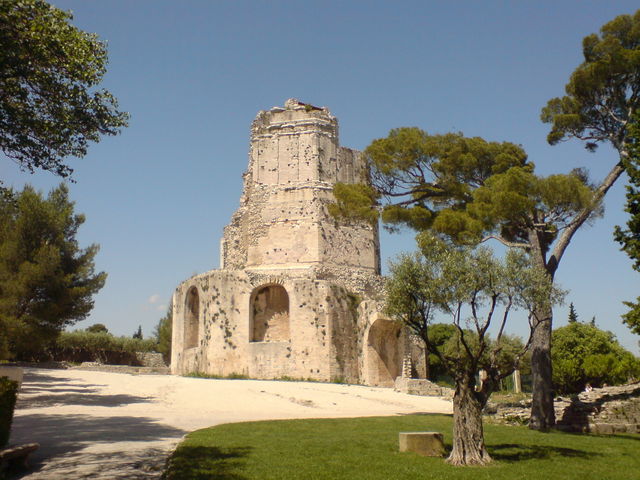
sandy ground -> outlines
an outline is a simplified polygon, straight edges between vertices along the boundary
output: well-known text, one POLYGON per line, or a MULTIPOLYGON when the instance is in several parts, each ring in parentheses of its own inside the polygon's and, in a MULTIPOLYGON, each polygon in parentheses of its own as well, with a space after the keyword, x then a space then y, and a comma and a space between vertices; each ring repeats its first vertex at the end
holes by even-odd
POLYGON ((168 455, 183 436, 193 430, 224 423, 274 419, 373 416, 426 412, 433 413, 451 413, 451 402, 436 398, 413 396, 395 392, 391 389, 319 383, 243 380, 214 380, 158 375, 135 375, 75 370, 26 369, 12 428, 11 443, 40 442, 41 448, 30 457, 31 470, 20 478, 35 479, 129 479, 158 478, 168 455))

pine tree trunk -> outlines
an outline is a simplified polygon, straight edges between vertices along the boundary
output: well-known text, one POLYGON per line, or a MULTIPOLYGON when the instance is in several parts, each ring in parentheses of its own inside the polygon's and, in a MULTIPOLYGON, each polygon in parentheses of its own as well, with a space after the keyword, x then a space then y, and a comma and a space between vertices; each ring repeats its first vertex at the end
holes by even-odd
POLYGON ((554 398, 552 382, 552 367, 550 350, 551 344, 552 320, 552 310, 547 308, 542 311, 535 312, 540 321, 534 332, 531 346, 532 352, 531 368, 532 372, 532 404, 529 428, 536 430, 546 431, 555 425, 554 398))
POLYGON ((482 419, 482 410, 484 406, 477 397, 471 381, 467 379, 462 383, 457 383, 453 403, 453 415, 454 419, 453 434, 453 448, 447 462, 453 465, 482 465, 493 461, 485 449, 482 419))
MULTIPOLYGON (((551 355, 552 309, 548 306, 540 306, 534 310, 534 317, 538 322, 533 332, 531 345, 532 359, 531 363, 532 377, 532 404, 529 428, 536 430, 545 431, 555 425, 555 416, 553 400, 552 372, 551 355)), ((534 229, 529 232, 530 253, 535 264, 546 271, 553 280, 557 263, 550 264, 547 260, 544 245, 543 232, 534 229)))

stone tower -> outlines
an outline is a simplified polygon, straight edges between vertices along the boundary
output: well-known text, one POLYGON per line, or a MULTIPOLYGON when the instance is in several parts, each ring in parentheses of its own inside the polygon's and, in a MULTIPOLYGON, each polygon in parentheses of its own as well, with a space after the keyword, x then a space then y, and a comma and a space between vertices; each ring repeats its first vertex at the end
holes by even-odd
POLYGON ((252 125, 248 168, 245 174, 240 206, 225 229, 221 245, 221 268, 191 278, 180 285, 174 295, 172 372, 179 373, 198 371, 221 375, 242 374, 255 378, 294 377, 388 385, 401 373, 403 348, 400 327, 381 317, 379 299, 381 285, 378 228, 365 222, 342 222, 330 216, 327 207, 333 200, 334 183, 368 182, 368 171, 359 153, 339 145, 337 120, 328 110, 290 99, 283 106, 259 112, 252 125))
POLYGON ((358 152, 338 145, 338 122, 326 108, 320 109, 289 98, 284 108, 276 107, 267 112, 260 112, 252 124, 249 166, 244 178, 244 189, 240 207, 226 228, 221 250, 221 267, 227 269, 286 269, 320 267, 328 271, 348 270, 364 274, 380 274, 377 229, 366 224, 340 225, 327 213, 327 204, 334 201, 332 190, 335 183, 355 183, 367 180, 366 168, 358 152))

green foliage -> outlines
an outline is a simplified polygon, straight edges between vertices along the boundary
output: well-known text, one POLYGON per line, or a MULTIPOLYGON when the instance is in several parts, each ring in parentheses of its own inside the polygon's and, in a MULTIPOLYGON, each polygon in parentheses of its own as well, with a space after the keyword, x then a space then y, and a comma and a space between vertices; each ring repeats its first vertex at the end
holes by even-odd
POLYGON ((334 190, 337 203, 331 211, 334 215, 362 218, 372 222, 380 214, 384 222, 392 228, 396 225, 405 225, 420 231, 430 227, 437 212, 447 207, 458 208, 471 198, 471 192, 492 175, 505 172, 513 166, 527 167, 526 155, 522 148, 512 143, 488 142, 478 137, 468 138, 458 133, 431 135, 415 127, 390 130, 388 137, 374 140, 366 149, 364 154, 371 172, 371 185, 353 184, 338 184, 334 190))
POLYGON ((170 304, 164 317, 161 318, 155 328, 154 334, 157 344, 156 350, 160 353, 162 353, 164 359, 167 364, 170 363, 171 357, 172 335, 172 319, 173 305, 170 304))
MULTIPOLYGON (((518 426, 485 424, 487 450, 497 461, 487 468, 462 468, 449 465, 440 458, 398 452, 398 431, 451 431, 452 417, 443 415, 401 415, 396 416, 338 419, 314 419, 236 423, 221 425, 192 432, 180 443, 168 462, 164 477, 168 480, 189 479, 269 480, 284 479, 342 480, 414 480, 418 479, 477 480, 511 480, 516 479, 539 480, 559 479, 568 480, 631 480, 637 478, 637 463, 638 435, 614 435, 610 436, 578 435, 553 431, 543 434, 518 426)), ((451 436, 444 435, 445 449, 451 449, 451 436)))
MULTIPOLYGON (((640 273, 640 114, 636 113, 628 127, 629 156, 622 161, 629 178, 629 183, 626 187, 626 205, 625 210, 630 217, 624 230, 616 225, 614 232, 614 239, 621 244, 621 249, 634 261, 633 268, 640 273)), ((623 302, 631 309, 622 316, 624 323, 635 333, 640 335, 640 296, 635 303, 623 302)))
POLYGON ((640 378, 640 360, 624 349, 617 341, 611 332, 601 330, 593 325, 576 322, 553 331, 552 344, 553 379, 556 390, 563 393, 570 393, 582 391, 587 383, 596 386, 621 384, 632 378, 640 378))
POLYGON ((105 325, 100 323, 96 323, 86 328, 86 331, 92 333, 108 333, 108 329, 105 325))
POLYGON ((21 193, 10 192, 13 201, 0 201, 0 358, 14 357, 27 360, 37 355, 65 327, 87 317, 93 306, 93 297, 104 285, 107 276, 105 272, 94 273, 94 258, 98 251, 98 246, 94 244, 84 249, 79 247, 76 237, 79 228, 85 220, 83 214, 74 214, 74 203, 69 200, 67 186, 61 185, 51 191, 46 198, 27 185, 21 193))
POLYGON ((420 251, 412 255, 403 255, 391 265, 391 274, 386 286, 387 296, 386 313, 405 324, 418 336, 424 340, 430 353, 436 355, 442 368, 458 382, 482 368, 489 372, 495 387, 500 379, 511 373, 524 353, 525 348, 521 341, 504 334, 505 325, 510 313, 519 308, 528 313, 531 329, 536 325, 533 310, 536 305, 558 302, 563 293, 555 288, 544 271, 533 267, 523 253, 515 250, 508 252, 504 260, 495 259, 488 248, 454 248, 433 236, 424 233, 418 236, 420 251), (432 336, 430 330, 437 312, 450 317, 453 328, 438 326, 432 336), (489 339, 488 328, 497 317, 499 324, 496 340, 489 339))
POLYGON ((0 148, 6 156, 14 160, 25 170, 45 169, 63 177, 69 176, 73 170, 63 162, 66 156, 83 157, 86 153, 89 142, 98 142, 101 135, 115 135, 127 124, 128 114, 118 111, 117 99, 107 90, 95 90, 106 71, 107 57, 106 45, 93 34, 82 31, 71 25, 72 15, 56 8, 41 0, 3 0, 0 4, 0 97, 0 148))
POLYGON ((141 325, 139 325, 138 329, 134 333, 131 338, 143 340, 143 335, 141 325))
POLYGON ((9 379, 9 378, 0 376, 0 450, 9 442, 12 421, 17 397, 18 383, 9 379))
POLYGON ((574 323, 578 321, 578 316, 575 310, 573 303, 570 303, 570 307, 569 311, 568 320, 569 323, 574 323))
POLYGON ((576 138, 587 141, 586 147, 591 150, 595 149, 598 143, 606 141, 610 142, 619 150, 624 143, 626 125, 637 110, 640 103, 640 10, 632 15, 622 15, 607 23, 600 29, 600 35, 592 34, 584 38, 583 43, 584 62, 573 72, 565 88, 566 93, 564 97, 551 99, 542 111, 541 117, 543 122, 552 124, 548 137, 549 144, 554 144, 568 138, 576 138))
POLYGON ((108 363, 118 360, 111 360, 116 356, 122 362, 134 357, 136 352, 148 352, 156 350, 156 342, 152 339, 139 339, 126 336, 117 337, 107 332, 101 332, 95 333, 84 330, 79 330, 71 332, 61 332, 50 351, 50 355, 57 360, 84 361, 97 361, 103 363, 108 363))

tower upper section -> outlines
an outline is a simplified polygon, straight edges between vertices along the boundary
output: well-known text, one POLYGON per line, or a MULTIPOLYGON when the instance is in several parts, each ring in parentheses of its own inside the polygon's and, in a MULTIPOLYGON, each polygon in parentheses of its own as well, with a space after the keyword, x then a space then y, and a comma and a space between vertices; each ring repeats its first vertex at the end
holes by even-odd
POLYGON ((285 269, 319 267, 334 269, 346 268, 364 270, 369 273, 379 273, 379 248, 377 227, 364 223, 342 223, 331 217, 326 206, 333 201, 333 185, 338 182, 353 183, 369 181, 366 166, 359 152, 339 146, 337 119, 325 108, 319 108, 290 98, 283 106, 259 112, 252 125, 248 169, 244 176, 244 185, 241 205, 226 228, 222 245, 222 269, 285 269))

